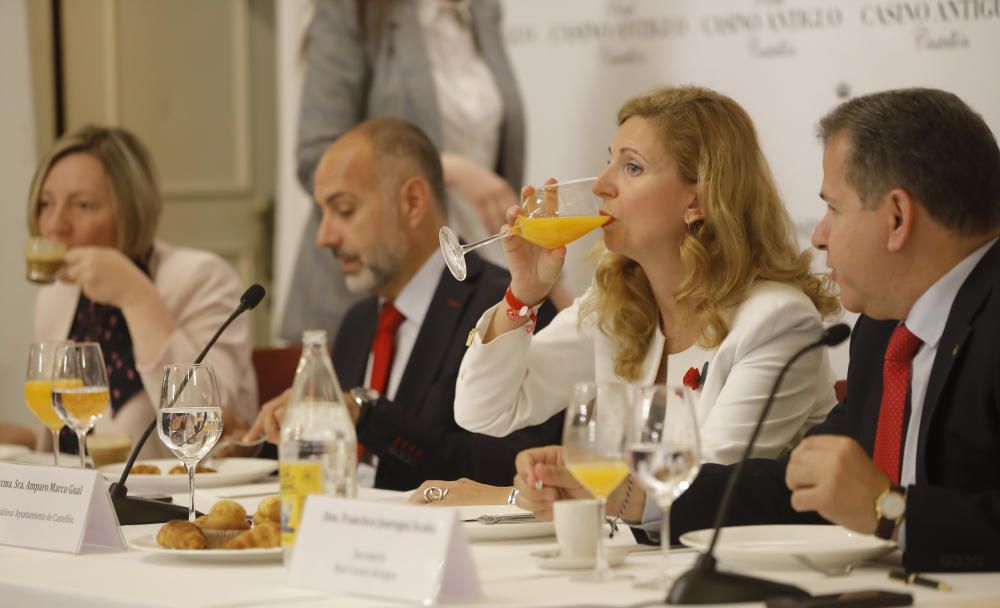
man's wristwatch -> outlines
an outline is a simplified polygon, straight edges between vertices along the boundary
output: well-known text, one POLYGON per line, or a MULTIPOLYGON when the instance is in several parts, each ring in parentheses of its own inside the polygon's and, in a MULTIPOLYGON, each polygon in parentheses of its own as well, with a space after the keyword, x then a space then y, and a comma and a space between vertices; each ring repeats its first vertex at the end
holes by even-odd
POLYGON ((350 398, 355 402, 359 409, 358 420, 357 418, 356 426, 360 427, 363 420, 376 406, 380 396, 378 391, 365 387, 355 387, 349 391, 350 398))
POLYGON ((906 490, 900 486, 891 486, 879 495, 875 502, 875 512, 878 520, 874 536, 887 540, 892 538, 905 516, 906 506, 906 490))

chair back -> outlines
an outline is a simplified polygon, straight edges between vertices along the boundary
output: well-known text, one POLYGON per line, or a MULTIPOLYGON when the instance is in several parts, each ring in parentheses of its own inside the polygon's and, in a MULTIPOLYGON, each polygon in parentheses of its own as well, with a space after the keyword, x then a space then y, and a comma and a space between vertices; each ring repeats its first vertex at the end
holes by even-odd
POLYGON ((836 398, 838 402, 842 401, 846 395, 847 391, 847 380, 837 380, 834 386, 836 398))
POLYGON ((262 405, 280 394, 286 389, 291 387, 295 376, 296 369, 302 350, 301 344, 296 344, 285 347, 258 347, 253 350, 252 359, 257 379, 260 404, 262 405))

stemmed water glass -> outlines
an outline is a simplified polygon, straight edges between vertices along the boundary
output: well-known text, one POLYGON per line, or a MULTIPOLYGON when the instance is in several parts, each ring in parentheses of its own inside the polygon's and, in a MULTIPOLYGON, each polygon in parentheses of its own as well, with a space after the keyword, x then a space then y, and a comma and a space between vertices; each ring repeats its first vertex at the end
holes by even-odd
POLYGON ((188 475, 190 499, 189 510, 189 521, 195 520, 194 494, 196 465, 212 448, 221 436, 223 427, 219 393, 213 368, 207 364, 175 364, 164 366, 157 426, 159 439, 184 465, 188 475))
POLYGON ((666 589, 672 580, 668 573, 670 542, 669 526, 671 505, 692 483, 700 468, 700 442, 695 404, 695 392, 686 386, 654 385, 637 389, 637 398, 631 410, 628 452, 628 461, 631 472, 663 512, 663 520, 660 531, 663 560, 663 574, 653 580, 637 584, 641 588, 666 589))
POLYGON ((602 539, 605 520, 606 499, 627 476, 629 471, 626 459, 626 441, 629 425, 629 413, 631 388, 626 384, 610 382, 606 383, 582 382, 574 385, 569 405, 566 411, 563 438, 563 459, 568 469, 577 481, 597 499, 598 509, 595 524, 599 529, 595 565, 593 572, 578 579, 598 582, 610 580, 611 574, 608 566, 606 548, 602 539))
POLYGON ((59 417, 77 434, 81 467, 86 469, 86 435, 97 421, 110 406, 110 399, 108 381, 103 355, 99 344, 95 342, 68 343, 58 345, 55 352, 51 381, 52 404, 59 417))
POLYGON ((45 341, 34 343, 30 346, 26 373, 25 388, 25 398, 27 406, 39 421, 50 430, 53 442, 54 466, 59 466, 59 432, 65 423, 54 407, 52 397, 52 377, 55 352, 58 347, 69 343, 65 341, 45 341))
POLYGON ((597 178, 591 177, 544 185, 536 190, 529 190, 528 195, 522 203, 525 215, 518 217, 513 226, 475 243, 463 245, 453 230, 443 226, 439 232, 439 241, 441 250, 449 269, 457 280, 463 281, 467 274, 464 254, 513 234, 518 235, 532 243, 547 249, 557 249, 610 221, 610 216, 599 214, 601 199, 592 192, 597 178))

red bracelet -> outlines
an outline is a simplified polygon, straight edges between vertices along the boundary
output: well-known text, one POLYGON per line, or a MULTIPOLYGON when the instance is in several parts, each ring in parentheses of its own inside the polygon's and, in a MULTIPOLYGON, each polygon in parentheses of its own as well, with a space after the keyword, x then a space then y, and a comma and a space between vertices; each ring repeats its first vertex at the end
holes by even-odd
POLYGON ((506 313, 507 317, 512 320, 516 320, 526 317, 529 319, 529 323, 524 326, 527 333, 533 333, 537 319, 537 311, 545 299, 532 307, 524 303, 515 296, 509 286, 505 294, 504 298, 508 305, 506 313))

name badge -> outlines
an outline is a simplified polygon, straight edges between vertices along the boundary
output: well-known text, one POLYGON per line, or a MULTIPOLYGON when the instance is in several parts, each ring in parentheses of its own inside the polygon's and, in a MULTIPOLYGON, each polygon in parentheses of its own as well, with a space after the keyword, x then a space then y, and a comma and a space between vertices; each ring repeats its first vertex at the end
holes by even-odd
POLYGON ((373 596, 426 604, 473 601, 480 597, 480 586, 468 544, 455 510, 361 501, 313 495, 308 498, 290 562, 289 580, 292 585, 353 595, 373 596))
POLYGON ((77 553, 89 546, 125 550, 125 543, 108 492, 108 484, 99 471, 0 463, 0 544, 62 552, 77 553))

